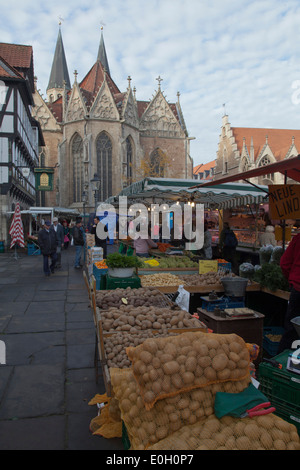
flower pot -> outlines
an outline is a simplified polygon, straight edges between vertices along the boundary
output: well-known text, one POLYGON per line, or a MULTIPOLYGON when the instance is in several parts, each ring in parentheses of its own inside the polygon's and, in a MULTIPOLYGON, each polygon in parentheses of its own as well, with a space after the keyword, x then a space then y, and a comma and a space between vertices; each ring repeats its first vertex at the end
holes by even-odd
POLYGON ((127 278, 132 276, 134 272, 135 268, 133 267, 128 267, 126 268, 109 268, 108 270, 108 274, 110 277, 121 278, 127 278))

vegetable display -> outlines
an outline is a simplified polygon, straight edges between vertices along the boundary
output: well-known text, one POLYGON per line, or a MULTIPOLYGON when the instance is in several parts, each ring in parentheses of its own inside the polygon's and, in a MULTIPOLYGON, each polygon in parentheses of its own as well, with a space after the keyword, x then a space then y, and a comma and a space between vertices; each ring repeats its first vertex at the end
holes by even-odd
POLYGON ((262 287, 266 287, 272 291, 279 289, 289 291, 289 284, 287 279, 283 275, 280 266, 276 264, 270 263, 266 263, 261 266, 261 269, 257 270, 253 276, 253 280, 259 283, 262 287))

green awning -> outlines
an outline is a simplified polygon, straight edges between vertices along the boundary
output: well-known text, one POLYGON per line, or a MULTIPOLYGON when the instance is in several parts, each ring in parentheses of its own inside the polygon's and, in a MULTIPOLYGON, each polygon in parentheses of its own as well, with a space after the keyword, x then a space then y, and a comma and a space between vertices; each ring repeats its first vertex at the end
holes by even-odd
POLYGON ((146 178, 125 188, 116 196, 110 198, 105 202, 113 204, 118 204, 119 196, 126 196, 129 203, 161 204, 164 203, 171 204, 177 201, 185 202, 192 201, 203 204, 207 207, 214 207, 220 209, 232 208, 257 203, 268 203, 268 187, 261 185, 254 186, 250 184, 240 183, 226 183, 210 187, 200 188, 192 188, 195 184, 195 180, 176 179, 166 178, 146 178))

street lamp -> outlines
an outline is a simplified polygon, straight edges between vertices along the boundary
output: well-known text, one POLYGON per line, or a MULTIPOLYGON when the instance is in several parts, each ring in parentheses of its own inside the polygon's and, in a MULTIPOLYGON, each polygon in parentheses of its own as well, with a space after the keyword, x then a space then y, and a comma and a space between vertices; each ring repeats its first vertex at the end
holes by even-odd
POLYGON ((85 230, 85 216, 86 212, 85 210, 88 197, 88 195, 86 191, 84 190, 82 194, 83 210, 83 214, 84 222, 83 224, 85 230))
POLYGON ((96 215, 97 207, 98 198, 98 194, 100 187, 100 182, 101 182, 99 177, 96 172, 94 175, 94 178, 90 180, 90 182, 92 186, 92 191, 94 191, 95 203, 95 213, 96 215))

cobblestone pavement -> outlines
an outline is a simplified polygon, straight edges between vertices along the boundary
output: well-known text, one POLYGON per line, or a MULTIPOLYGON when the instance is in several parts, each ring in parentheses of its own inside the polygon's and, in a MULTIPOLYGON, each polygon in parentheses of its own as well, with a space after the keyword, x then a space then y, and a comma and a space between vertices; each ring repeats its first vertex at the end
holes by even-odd
POLYGON ((12 253, 0 253, 0 341, 4 342, 6 350, 5 364, 0 364, 0 450, 101 450, 114 451, 123 449, 122 439, 107 439, 97 436, 93 436, 89 429, 90 420, 97 415, 97 407, 88 405, 89 400, 97 393, 105 393, 105 388, 101 375, 97 384, 95 379, 94 360, 95 334, 93 319, 88 297, 81 270, 74 269, 75 250, 71 247, 62 253, 62 267, 49 277, 44 277, 41 256, 29 256, 23 252, 16 260, 12 253))

